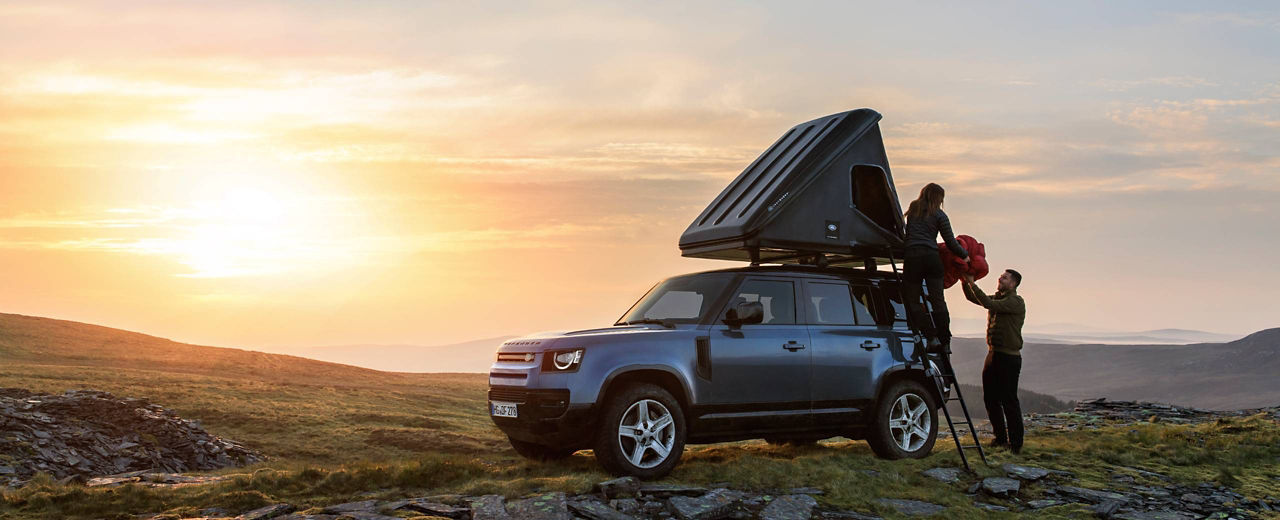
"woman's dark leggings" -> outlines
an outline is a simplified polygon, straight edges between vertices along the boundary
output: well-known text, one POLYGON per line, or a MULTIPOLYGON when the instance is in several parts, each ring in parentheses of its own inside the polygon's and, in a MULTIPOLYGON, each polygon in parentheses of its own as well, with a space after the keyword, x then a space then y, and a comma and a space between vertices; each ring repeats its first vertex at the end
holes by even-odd
POLYGON ((1017 389, 1022 361, 1022 357, 998 352, 992 350, 988 353, 982 373, 983 393, 984 402, 997 443, 1007 442, 1013 450, 1020 450, 1023 444, 1024 429, 1017 389))
POLYGON ((905 304, 912 326, 928 336, 937 337, 943 344, 948 344, 951 338, 949 314, 944 297, 944 289, 943 285, 944 269, 938 251, 933 249, 907 250, 904 260, 903 276, 905 304), (927 298, 933 310, 933 321, 929 322, 925 309, 921 303, 922 281, 928 288, 927 298))

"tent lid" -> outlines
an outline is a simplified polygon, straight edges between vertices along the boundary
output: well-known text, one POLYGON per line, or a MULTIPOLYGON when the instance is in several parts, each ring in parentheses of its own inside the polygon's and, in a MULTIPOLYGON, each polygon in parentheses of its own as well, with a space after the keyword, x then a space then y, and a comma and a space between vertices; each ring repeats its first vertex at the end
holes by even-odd
POLYGON ((904 224, 878 125, 882 115, 873 110, 865 108, 833 114, 797 125, 786 132, 736 177, 693 221, 678 240, 683 256, 740 260, 758 262, 773 258, 782 263, 804 263, 806 258, 819 254, 863 258, 884 258, 901 253, 904 224), (775 253, 762 257, 761 250, 775 253))

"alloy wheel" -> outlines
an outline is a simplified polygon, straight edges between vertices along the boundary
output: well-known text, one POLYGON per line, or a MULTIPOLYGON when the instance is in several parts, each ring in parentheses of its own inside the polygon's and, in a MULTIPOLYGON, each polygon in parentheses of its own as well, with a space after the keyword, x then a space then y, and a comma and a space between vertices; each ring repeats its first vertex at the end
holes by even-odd
POLYGON ((899 397, 890 410, 889 421, 890 436, 901 450, 908 452, 913 452, 920 449, 929 438, 931 423, 931 415, 926 402, 922 397, 913 393, 905 393, 899 397))
POLYGON ((649 399, 641 399, 630 406, 622 415, 617 431, 619 446, 627 459, 633 466, 644 469, 653 468, 666 460, 672 451, 676 436, 675 419, 665 405, 655 400, 649 399))

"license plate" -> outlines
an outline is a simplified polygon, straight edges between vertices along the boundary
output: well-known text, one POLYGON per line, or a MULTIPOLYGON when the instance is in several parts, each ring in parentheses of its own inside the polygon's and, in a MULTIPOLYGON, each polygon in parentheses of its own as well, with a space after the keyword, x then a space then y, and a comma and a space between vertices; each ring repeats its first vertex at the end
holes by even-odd
POLYGON ((518 418, 517 403, 501 402, 491 402, 491 416, 518 418))

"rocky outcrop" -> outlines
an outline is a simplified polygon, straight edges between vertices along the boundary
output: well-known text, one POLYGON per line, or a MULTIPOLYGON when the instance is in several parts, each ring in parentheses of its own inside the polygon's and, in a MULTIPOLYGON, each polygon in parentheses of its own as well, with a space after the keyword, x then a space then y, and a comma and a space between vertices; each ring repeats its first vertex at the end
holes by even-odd
POLYGON ((262 461, 263 456, 234 442, 209 434, 196 421, 184 420, 172 411, 139 398, 119 398, 109 393, 91 390, 76 390, 60 395, 36 394, 22 389, 4 388, 0 390, 0 466, 0 485, 18 486, 41 471, 58 479, 87 481, 95 477, 132 473, 121 478, 136 481, 145 473, 165 474, 216 469, 262 461))

